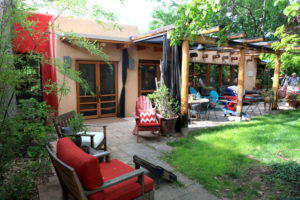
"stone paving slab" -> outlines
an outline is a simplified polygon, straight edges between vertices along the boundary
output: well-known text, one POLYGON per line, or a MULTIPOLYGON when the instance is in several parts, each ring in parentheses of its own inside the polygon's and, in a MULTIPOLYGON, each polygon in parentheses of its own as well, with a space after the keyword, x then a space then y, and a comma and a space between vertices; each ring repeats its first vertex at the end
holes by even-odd
MULTIPOLYGON (((174 168, 164 161, 160 159, 164 152, 170 152, 173 148, 166 143, 176 139, 176 137, 162 137, 160 142, 157 141, 157 136, 153 135, 149 132, 142 132, 138 143, 136 143, 136 137, 132 133, 135 123, 133 118, 104 118, 100 119, 86 120, 86 123, 103 124, 108 124, 107 133, 107 138, 108 148, 111 152, 111 159, 116 158, 133 167, 134 167, 133 158, 135 154, 148 161, 156 165, 163 167, 177 175, 180 184, 172 183, 162 180, 158 189, 155 189, 155 200, 216 200, 219 199, 204 189, 203 186, 183 175, 174 168)), ((38 186, 40 198, 42 200, 62 199, 61 189, 56 175, 49 179, 49 183, 38 186)), ((188 132, 195 130, 200 130, 207 127, 216 126, 229 123, 228 118, 223 116, 223 111, 220 110, 216 112, 218 118, 215 118, 213 111, 210 114, 210 120, 203 121, 193 120, 190 122, 188 132)), ((263 114, 269 114, 269 111, 264 112, 263 103, 259 103, 259 107, 263 114)), ((256 116, 261 114, 258 112, 254 112, 255 117, 256 116)), ((96 131, 99 129, 94 127, 90 129, 96 131)), ((285 109, 283 104, 282 104, 280 108, 285 109)), ((151 176, 147 170, 145 170, 148 175, 151 176)), ((55 147, 55 142, 53 144, 55 147)))

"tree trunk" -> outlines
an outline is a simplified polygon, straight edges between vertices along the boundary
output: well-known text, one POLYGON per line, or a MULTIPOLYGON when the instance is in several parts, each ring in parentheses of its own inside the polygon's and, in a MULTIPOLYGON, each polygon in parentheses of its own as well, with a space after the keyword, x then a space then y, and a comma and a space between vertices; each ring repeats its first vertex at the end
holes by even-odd
POLYGON ((13 28, 14 22, 14 4, 13 0, 0 0, 0 60, 0 74, 1 72, 0 81, 0 123, 1 125, 7 117, 14 116, 16 113, 16 101, 14 89, 15 87, 14 82, 15 82, 14 78, 15 74, 13 72, 14 68, 13 55, 13 48, 14 26, 13 28))

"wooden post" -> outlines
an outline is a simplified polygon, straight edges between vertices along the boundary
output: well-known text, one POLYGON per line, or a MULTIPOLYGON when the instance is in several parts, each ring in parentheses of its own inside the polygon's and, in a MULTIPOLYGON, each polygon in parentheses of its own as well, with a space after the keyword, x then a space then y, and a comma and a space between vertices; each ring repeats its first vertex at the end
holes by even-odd
POLYGON ((195 77, 195 62, 193 62, 192 69, 192 80, 193 86, 194 88, 196 84, 195 81, 196 81, 194 75, 195 77))
POLYGON ((219 88, 223 87, 222 86, 222 85, 223 79, 222 81, 223 77, 223 67, 224 66, 220 65, 219 70, 219 88))
POLYGON ((210 86, 210 69, 211 65, 209 64, 207 64, 206 69, 206 85, 207 87, 210 86))
POLYGON ((273 97, 272 110, 276 110, 277 108, 278 89, 279 85, 279 81, 280 65, 280 55, 277 51, 276 53, 276 57, 274 73, 273 84, 273 97))
POLYGON ((239 60, 238 77, 238 92, 237 105, 236 114, 237 120, 241 120, 242 108, 243 104, 243 100, 244 82, 245 64, 245 51, 244 49, 240 49, 239 56, 239 60))
POLYGON ((189 42, 188 40, 184 40, 182 44, 182 75, 181 94, 181 127, 186 128, 188 127, 188 87, 189 69, 189 42))
POLYGON ((234 83, 234 67, 232 64, 230 67, 230 85, 233 85, 234 83))

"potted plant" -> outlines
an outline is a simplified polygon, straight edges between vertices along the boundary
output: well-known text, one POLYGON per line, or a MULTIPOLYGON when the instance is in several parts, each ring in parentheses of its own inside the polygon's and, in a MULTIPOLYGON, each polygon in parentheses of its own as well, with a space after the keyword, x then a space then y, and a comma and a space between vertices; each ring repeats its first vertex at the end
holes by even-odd
POLYGON ((158 83, 157 90, 147 96, 155 105, 156 108, 158 112, 161 117, 162 122, 161 127, 161 131, 162 135, 169 135, 175 132, 175 127, 178 116, 179 107, 179 103, 175 99, 171 97, 169 90, 165 85, 160 85, 159 81, 158 83))
MULTIPOLYGON (((86 125, 84 123, 84 116, 81 114, 75 113, 75 117, 74 118, 70 120, 69 125, 70 131, 72 134, 76 134, 80 132, 86 133, 87 129, 86 125)), ((81 137, 75 136, 71 136, 71 138, 77 146, 81 146, 82 140, 81 142, 81 137)))

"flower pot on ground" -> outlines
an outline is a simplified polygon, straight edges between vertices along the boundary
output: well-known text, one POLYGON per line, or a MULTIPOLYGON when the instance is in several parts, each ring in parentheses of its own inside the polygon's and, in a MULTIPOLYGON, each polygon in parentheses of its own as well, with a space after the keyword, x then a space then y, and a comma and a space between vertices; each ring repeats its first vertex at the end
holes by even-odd
POLYGON ((172 135, 175 131, 175 127, 178 116, 179 107, 179 103, 175 99, 171 97, 169 90, 165 85, 161 85, 158 82, 158 86, 157 90, 147 96, 154 104, 156 108, 156 109, 160 116, 162 120, 161 129, 161 133, 163 136, 167 136, 172 135))
POLYGON ((178 117, 177 115, 176 117, 172 118, 162 118, 161 125, 161 134, 164 136, 169 136, 174 134, 175 132, 175 128, 178 117))

